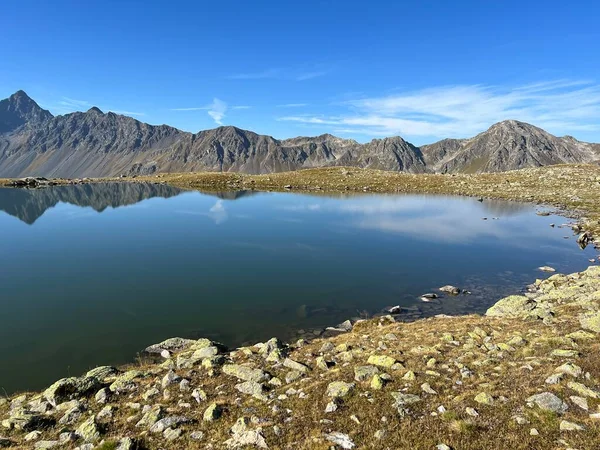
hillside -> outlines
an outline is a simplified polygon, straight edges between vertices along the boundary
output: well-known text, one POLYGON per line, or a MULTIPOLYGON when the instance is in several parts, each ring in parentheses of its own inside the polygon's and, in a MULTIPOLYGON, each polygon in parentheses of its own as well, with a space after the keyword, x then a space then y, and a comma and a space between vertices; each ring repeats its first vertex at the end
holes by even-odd
POLYGON ((492 172, 565 163, 585 163, 600 160, 600 145, 580 142, 570 136, 559 138, 531 125, 511 120, 498 123, 486 131, 470 139, 447 139, 418 148, 398 136, 373 140, 364 144, 326 134, 314 137, 300 137, 282 140, 229 126, 192 133, 182 131, 166 125, 150 125, 129 117, 109 112, 105 113, 95 107, 87 111, 55 116, 39 107, 26 93, 20 91, 0 102, 0 177, 42 176, 51 177, 101 177, 125 175, 148 175, 153 173, 206 171, 263 174, 319 167, 346 166, 413 173, 438 172, 492 172))

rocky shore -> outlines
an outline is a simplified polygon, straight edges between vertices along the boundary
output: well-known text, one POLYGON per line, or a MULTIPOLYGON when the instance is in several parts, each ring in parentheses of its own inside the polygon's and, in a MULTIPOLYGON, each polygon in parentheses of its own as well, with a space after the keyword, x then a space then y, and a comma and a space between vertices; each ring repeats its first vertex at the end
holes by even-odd
POLYGON ((61 379, 41 393, 27 393, 0 399, 0 447, 12 448, 127 449, 143 448, 238 449, 462 449, 595 449, 600 441, 600 266, 592 266, 582 273, 554 274, 529 286, 526 293, 501 299, 482 316, 440 316, 401 324, 391 315, 345 324, 337 336, 285 344, 276 339, 229 351, 223 345, 206 339, 192 340, 173 338, 145 349, 158 360, 124 368, 98 367, 81 376, 61 379))

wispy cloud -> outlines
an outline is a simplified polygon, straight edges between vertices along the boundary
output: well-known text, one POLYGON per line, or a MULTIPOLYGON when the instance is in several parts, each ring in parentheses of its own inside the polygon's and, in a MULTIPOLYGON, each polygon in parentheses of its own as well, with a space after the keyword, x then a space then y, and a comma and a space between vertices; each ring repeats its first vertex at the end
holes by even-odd
POLYGON ((318 64, 316 65, 300 67, 276 68, 269 68, 261 71, 253 72, 248 72, 233 74, 225 77, 232 80, 249 80, 272 79, 278 79, 298 81, 304 81, 327 75, 332 71, 332 67, 318 64))
POLYGON ((306 103, 287 103, 289 104, 285 104, 275 105, 279 108, 294 108, 305 107, 309 105, 306 103))
POLYGON ((208 115, 212 117, 216 124, 223 125, 222 121, 224 117, 227 110, 227 104, 223 101, 217 98, 214 98, 212 103, 208 109, 208 115))
POLYGON ((282 72, 282 70, 278 68, 270 68, 272 69, 267 69, 263 71, 255 72, 240 73, 227 76, 228 79, 239 80, 261 79, 276 78, 280 76, 282 72))
POLYGON ((317 71, 313 71, 302 73, 298 75, 294 78, 298 81, 303 81, 327 75, 329 72, 329 70, 319 70, 317 71))
POLYGON ((586 80, 551 80, 520 86, 508 87, 481 85, 466 85, 444 86, 377 97, 355 99, 341 103, 346 112, 338 115, 326 115, 320 114, 283 116, 279 120, 319 126, 335 127, 348 133, 355 133, 373 136, 384 136, 398 134, 409 136, 458 137, 470 136, 484 130, 494 123, 508 119, 515 119, 536 124, 556 134, 600 130, 600 85, 586 80))
POLYGON ((203 106, 195 107, 172 108, 171 111, 180 111, 184 112, 195 111, 207 111, 208 115, 214 120, 216 124, 223 125, 223 120, 228 110, 243 110, 250 109, 252 106, 244 105, 236 105, 230 106, 224 101, 218 98, 214 98, 211 104, 203 106))
POLYGON ((121 110, 112 110, 110 111, 114 113, 128 116, 145 116, 146 114, 142 112, 125 111, 121 110))
POLYGON ((138 112, 126 110, 122 110, 109 108, 104 105, 94 105, 93 103, 86 100, 75 99, 68 97, 62 97, 57 102, 48 106, 48 108, 59 114, 65 114, 77 111, 87 110, 93 106, 97 106, 104 111, 109 111, 118 114, 130 116, 145 116, 145 112, 138 112))

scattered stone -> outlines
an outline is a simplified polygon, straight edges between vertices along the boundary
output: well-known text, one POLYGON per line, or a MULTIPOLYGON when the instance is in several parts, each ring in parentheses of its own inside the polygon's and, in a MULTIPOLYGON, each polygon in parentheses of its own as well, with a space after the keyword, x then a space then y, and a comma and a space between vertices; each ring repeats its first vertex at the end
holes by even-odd
POLYGON ((161 433, 170 428, 175 427, 181 424, 191 423, 191 419, 184 416, 169 416, 159 420, 150 427, 149 431, 152 433, 161 433))
POLYGON ((560 423, 559 427, 561 431, 580 431, 584 430, 584 427, 575 423, 564 420, 563 419, 560 423))
POLYGON ((422 391, 429 394, 434 395, 435 395, 438 393, 434 390, 433 390, 429 384, 430 383, 423 383, 421 386, 422 391))
POLYGON ((555 372, 563 374, 567 374, 571 376, 576 378, 582 375, 583 374, 583 370, 578 366, 572 363, 568 362, 560 366, 555 369, 555 372))
POLYGON ((189 434, 190 439, 194 440, 195 441, 200 441, 204 439, 204 433, 201 431, 195 431, 189 434))
POLYGON ((541 409, 554 412, 558 414, 562 414, 568 409, 568 405, 557 396, 549 392, 545 392, 543 393, 534 395, 528 398, 527 401, 528 403, 532 403, 536 405, 541 409))
POLYGON ((588 387, 581 383, 575 382, 567 382, 567 387, 584 397, 594 398, 595 399, 600 398, 600 393, 588 387))
POLYGON ((208 422, 212 421, 217 420, 221 417, 222 413, 222 407, 216 403, 212 403, 212 404, 208 406, 203 415, 203 420, 208 422))
POLYGON ((267 373, 259 369, 251 368, 251 367, 234 364, 227 364, 223 366, 223 372, 227 374, 235 377, 242 380, 247 381, 262 382, 267 381, 271 378, 267 373))
POLYGON ((336 381, 329 384, 327 388, 326 395, 330 397, 337 398, 343 398, 349 396, 353 391, 355 387, 355 383, 348 383, 340 381, 336 381))
POLYGON ((388 356, 380 355, 371 355, 368 359, 368 364, 385 368, 391 368, 396 362, 397 361, 393 358, 388 356))
POLYGON ((457 287, 450 285, 446 285, 439 288, 440 291, 451 295, 457 295, 461 293, 461 289, 460 289, 457 287))
POLYGON ((188 339, 184 339, 179 337, 175 337, 164 340, 160 343, 151 345, 145 349, 145 353, 152 353, 161 354, 165 350, 170 352, 183 350, 193 345, 196 341, 188 339))
POLYGON ((304 373, 310 371, 310 368, 303 364, 295 361, 289 358, 286 358, 283 363, 284 366, 293 370, 304 373))
POLYGON ((354 442, 350 438, 347 434, 345 434, 338 432, 334 432, 323 435, 326 439, 334 444, 339 446, 343 449, 353 449, 355 446, 354 442))
POLYGON ((574 396, 570 396, 570 400, 576 405, 580 407, 582 409, 586 411, 589 409, 588 402, 586 398, 584 397, 574 396))
POLYGON ((163 417, 164 411, 161 405, 155 405, 143 415, 143 417, 136 423, 136 427, 140 427, 148 429, 150 428, 158 421, 163 417))
POLYGON ((191 395, 196 401, 198 403, 200 403, 207 400, 208 398, 206 392, 201 389, 194 389, 191 395))
POLYGON ((268 397, 264 393, 264 386, 260 383, 252 381, 247 381, 242 383, 235 385, 235 389, 242 393, 250 395, 255 398, 262 401, 267 401, 268 397))
POLYGON ((260 428, 254 430, 247 428, 250 422, 247 418, 243 417, 238 419, 231 429, 231 433, 232 437, 224 442, 228 449, 236 449, 247 448, 248 446, 267 449, 268 448, 267 444, 260 428))
POLYGON ((358 366, 354 368, 355 377, 354 378, 355 380, 360 382, 365 381, 371 378, 375 375, 379 373, 379 369, 377 367, 370 365, 365 366, 358 366))
POLYGON ((490 394, 485 392, 480 392, 482 393, 477 394, 474 399, 477 403, 485 405, 493 405, 494 401, 494 399, 490 394))
POLYGON ((97 442, 100 438, 101 431, 96 423, 95 417, 92 416, 86 420, 76 429, 75 433, 83 440, 88 443, 92 443, 97 442))

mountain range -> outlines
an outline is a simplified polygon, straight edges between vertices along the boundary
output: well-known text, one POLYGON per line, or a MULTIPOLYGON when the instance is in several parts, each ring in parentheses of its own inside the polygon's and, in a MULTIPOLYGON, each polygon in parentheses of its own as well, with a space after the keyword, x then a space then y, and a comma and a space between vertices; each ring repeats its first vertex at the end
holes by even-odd
POLYGON ((22 90, 0 101, 0 177, 40 176, 65 178, 144 175, 161 172, 226 171, 258 174, 327 166, 349 166, 416 173, 493 172, 564 163, 587 163, 600 161, 600 144, 583 143, 570 136, 557 137, 535 126, 514 120, 500 122, 474 137, 467 139, 447 139, 428 145, 417 147, 398 136, 373 140, 364 144, 326 134, 314 137, 299 137, 282 140, 229 126, 191 133, 165 125, 150 125, 127 116, 102 111, 95 106, 87 111, 55 116, 43 109, 22 90))

